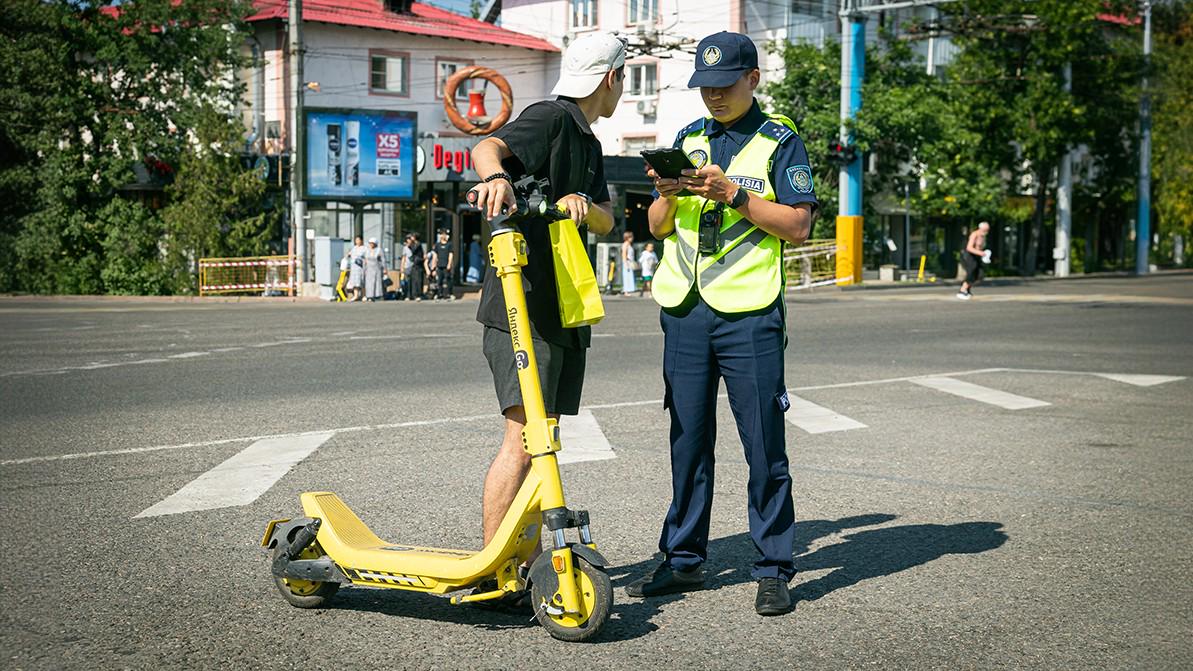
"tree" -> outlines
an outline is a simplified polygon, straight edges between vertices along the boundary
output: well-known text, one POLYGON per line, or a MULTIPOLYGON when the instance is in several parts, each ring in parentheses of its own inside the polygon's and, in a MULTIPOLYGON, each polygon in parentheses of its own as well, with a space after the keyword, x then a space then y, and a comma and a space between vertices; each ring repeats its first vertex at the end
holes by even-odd
POLYGON ((79 293, 130 290, 157 274, 162 245, 144 245, 133 229, 161 227, 156 215, 143 207, 112 205, 124 188, 136 181, 134 167, 149 164, 171 173, 197 140, 193 130, 214 112, 230 118, 242 92, 234 76, 241 64, 241 26, 250 4, 241 0, 140 0, 112 3, 89 0, 8 0, 0 11, 0 147, 13 148, 0 168, 0 193, 16 204, 0 206, 0 290, 79 293), (131 272, 129 264, 143 264, 145 272, 131 272), (138 258, 108 258, 137 253, 138 258))
POLYGON ((1062 154, 1083 144, 1089 149, 1091 171, 1106 178, 1120 178, 1119 171, 1131 161, 1125 154, 1133 136, 1134 105, 1133 88, 1140 72, 1138 53, 1114 40, 1108 25, 1097 16, 1123 10, 1127 3, 1098 0, 974 0, 941 7, 946 24, 961 52, 948 71, 947 83, 956 88, 952 97, 967 128, 981 137, 979 152, 983 162, 1006 178, 1008 196, 1028 188, 1034 201, 1031 223, 1024 231, 1022 272, 1034 275, 1055 173, 1062 154), (1064 70, 1067 63, 1072 69, 1072 91, 1065 91, 1064 70))
POLYGON ((1182 235, 1187 242, 1193 233, 1193 116, 1189 112, 1193 107, 1193 28, 1193 3, 1185 1, 1170 7, 1157 7, 1155 21, 1156 34, 1153 142, 1154 150, 1152 169, 1155 196, 1154 206, 1158 216, 1157 230, 1165 232, 1166 243, 1172 234, 1182 235))

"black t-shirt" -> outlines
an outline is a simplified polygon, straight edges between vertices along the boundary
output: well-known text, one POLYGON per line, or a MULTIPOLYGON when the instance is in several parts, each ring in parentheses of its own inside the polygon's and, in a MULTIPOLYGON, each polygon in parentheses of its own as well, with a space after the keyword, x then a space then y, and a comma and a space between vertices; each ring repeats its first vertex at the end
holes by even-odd
POLYGON ((411 258, 412 264, 416 267, 421 267, 424 262, 424 251, 421 244, 416 244, 411 249, 412 254, 411 258))
POLYGON ((433 249, 436 261, 436 266, 439 268, 445 268, 448 266, 449 258, 449 254, 451 254, 452 248, 450 243, 436 243, 433 249))
MULTIPOLYGON (((502 139, 514 156, 503 163, 503 168, 517 180, 528 174, 540 179, 546 177, 550 183, 549 198, 554 201, 573 193, 586 193, 597 203, 608 202, 610 198, 604 175, 601 145, 577 104, 569 98, 532 104, 516 119, 495 132, 493 136, 502 139)), ((562 328, 559 317, 553 258, 547 222, 530 220, 519 226, 527 244, 529 262, 523 269, 523 278, 532 335, 556 345, 576 349, 589 347, 591 335, 590 327, 562 328)), ((494 268, 486 270, 477 320, 486 326, 509 331, 504 296, 494 268)))

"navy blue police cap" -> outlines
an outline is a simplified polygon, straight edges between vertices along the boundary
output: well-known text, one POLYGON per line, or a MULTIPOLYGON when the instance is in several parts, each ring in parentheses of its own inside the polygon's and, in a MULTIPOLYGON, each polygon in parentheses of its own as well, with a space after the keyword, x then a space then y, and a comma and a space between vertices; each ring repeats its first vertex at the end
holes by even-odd
POLYGON ((709 87, 720 88, 730 86, 738 81, 743 74, 758 67, 758 53, 755 45, 750 38, 742 34, 722 31, 706 37, 699 42, 695 60, 695 71, 688 83, 688 88, 709 87))

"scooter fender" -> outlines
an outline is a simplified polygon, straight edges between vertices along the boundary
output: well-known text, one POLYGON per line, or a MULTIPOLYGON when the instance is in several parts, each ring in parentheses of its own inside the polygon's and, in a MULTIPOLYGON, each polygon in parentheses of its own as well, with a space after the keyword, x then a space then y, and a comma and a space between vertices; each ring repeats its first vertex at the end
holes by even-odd
MULTIPOLYGON (((551 553, 548 551, 541 554, 529 568, 529 580, 538 585, 543 593, 551 594, 558 590, 558 576, 555 572, 551 560, 551 553)), ((586 545, 572 542, 569 546, 573 554, 580 557, 593 566, 603 569, 611 565, 598 551, 586 545)))
POLYGON ((261 545, 266 549, 273 550, 280 545, 289 545, 294 533, 300 528, 312 523, 314 518, 305 517, 287 520, 271 521, 261 545))

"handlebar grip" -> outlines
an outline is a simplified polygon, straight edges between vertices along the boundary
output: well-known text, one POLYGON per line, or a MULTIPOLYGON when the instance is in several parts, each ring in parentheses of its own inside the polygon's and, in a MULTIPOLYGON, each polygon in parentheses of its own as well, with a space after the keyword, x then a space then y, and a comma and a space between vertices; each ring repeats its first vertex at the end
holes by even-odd
POLYGON ((466 194, 466 201, 471 205, 475 205, 479 197, 479 195, 475 189, 470 189, 466 194))

